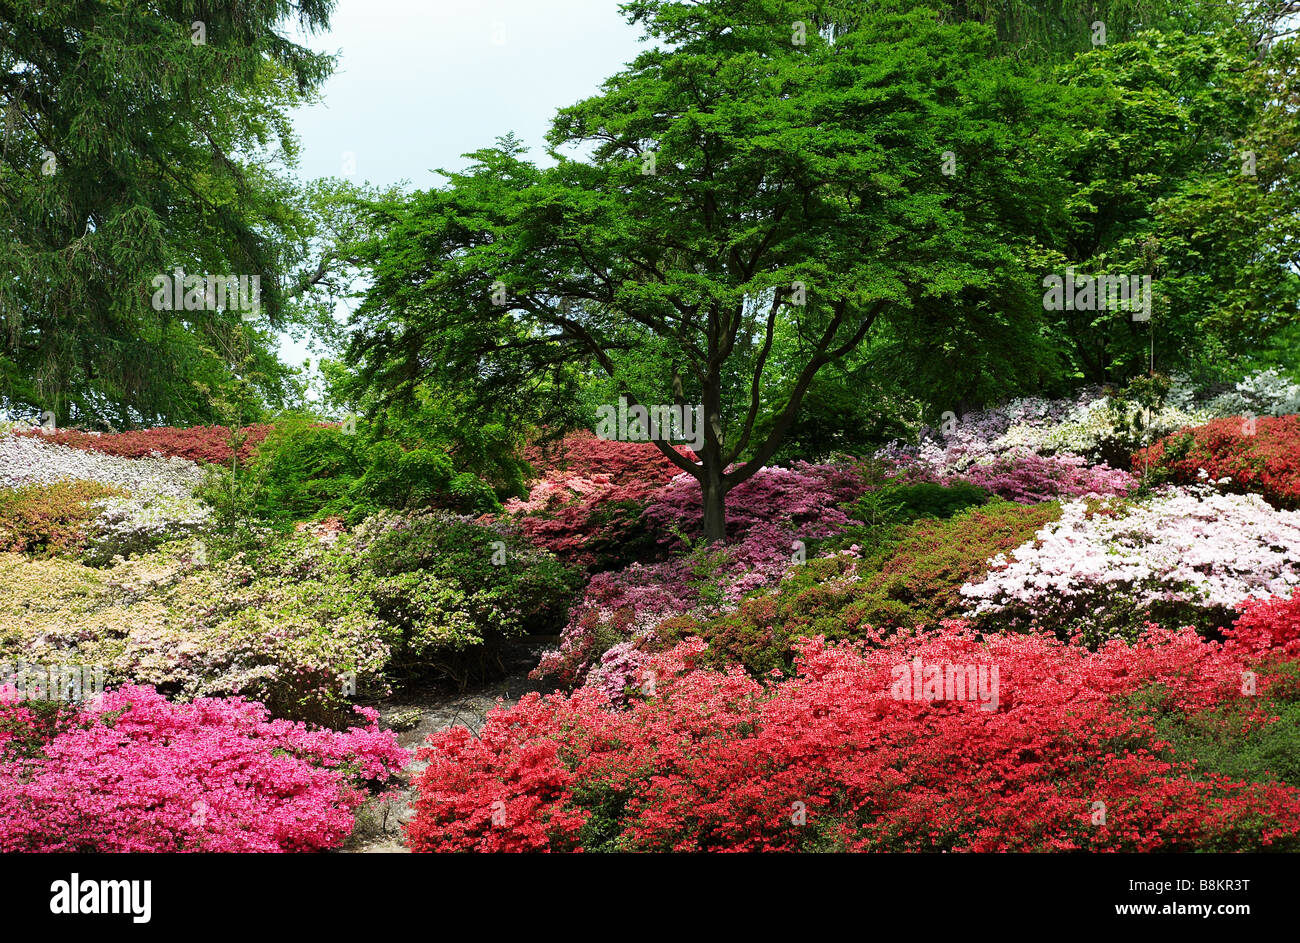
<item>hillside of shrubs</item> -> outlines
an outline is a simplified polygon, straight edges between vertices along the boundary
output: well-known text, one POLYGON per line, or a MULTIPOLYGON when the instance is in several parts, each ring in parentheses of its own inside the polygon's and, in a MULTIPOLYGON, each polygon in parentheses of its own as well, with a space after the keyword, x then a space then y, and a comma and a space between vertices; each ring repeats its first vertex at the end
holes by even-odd
POLYGON ((413 796, 404 840, 414 851, 972 850, 1294 850, 1300 838, 1300 508, 1300 388, 1274 376, 1271 401, 1251 400, 1260 418, 1223 414, 1231 397, 1160 411, 1125 468, 1104 461, 1123 429, 1103 420, 1107 392, 1079 401, 1017 400, 858 455, 769 465, 731 493, 725 542, 702 540, 699 487, 650 444, 604 441, 581 429, 526 446, 524 486, 512 494, 456 467, 456 457, 332 423, 288 420, 259 429, 156 429, 146 433, 54 433, 11 425, 0 438, 0 650, 5 698, 0 714, 0 850, 303 851, 342 847, 363 805, 413 796), (478 733, 453 725, 409 752, 373 707, 419 690, 464 690, 500 674, 504 650, 523 639, 550 639, 532 673, 537 691, 495 710, 478 733), (991 698, 899 697, 890 679, 913 665, 967 665, 996 679, 991 698), (96 674, 95 696, 61 697, 55 665, 96 674))

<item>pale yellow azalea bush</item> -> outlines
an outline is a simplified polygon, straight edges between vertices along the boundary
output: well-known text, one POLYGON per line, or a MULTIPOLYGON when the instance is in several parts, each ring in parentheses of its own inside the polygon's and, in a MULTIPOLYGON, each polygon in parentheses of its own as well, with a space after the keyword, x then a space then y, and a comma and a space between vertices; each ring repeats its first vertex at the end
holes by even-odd
POLYGON ((262 700, 278 715, 326 721, 347 707, 350 692, 368 687, 382 694, 392 631, 376 618, 369 603, 343 579, 295 579, 277 575, 260 576, 238 561, 211 567, 195 565, 175 548, 99 569, 66 560, 33 560, 14 554, 0 555, 0 578, 16 589, 0 602, 0 659, 38 664, 94 665, 103 668, 109 685, 129 681, 151 684, 177 697, 240 694, 262 700))

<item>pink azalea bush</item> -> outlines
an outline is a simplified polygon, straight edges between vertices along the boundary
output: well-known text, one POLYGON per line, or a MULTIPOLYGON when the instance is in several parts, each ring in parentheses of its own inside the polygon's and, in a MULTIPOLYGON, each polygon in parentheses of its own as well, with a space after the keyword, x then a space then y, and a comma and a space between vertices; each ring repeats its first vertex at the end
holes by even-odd
MULTIPOLYGON (((779 523, 796 530, 805 538, 825 537, 848 524, 848 517, 838 506, 859 497, 865 489, 862 479, 851 466, 794 462, 789 468, 773 467, 764 468, 729 492, 726 499, 726 524, 729 537, 742 536, 757 523, 779 523)), ((680 530, 694 536, 702 532, 703 510, 700 483, 683 473, 655 493, 645 513, 647 519, 668 531, 680 530)))
MULTIPOLYGON (((790 468, 768 467, 734 489, 727 498, 728 543, 717 549, 702 549, 648 565, 634 564, 621 570, 598 574, 589 581, 583 600, 571 612, 559 648, 545 653, 533 676, 572 686, 587 682, 614 693, 622 690, 623 680, 636 660, 636 642, 649 636, 662 620, 679 616, 712 614, 732 610, 746 594, 778 584, 799 557, 800 542, 829 536, 851 522, 840 505, 859 496, 866 486, 849 466, 797 463, 790 468), (620 643, 625 643, 607 661, 600 658, 620 643)), ((662 531, 665 541, 681 544, 676 534, 691 540, 702 531, 702 509, 699 483, 683 474, 653 494, 644 517, 662 531)))
POLYGON ((0 704, 0 852, 170 852, 181 851, 274 852, 319 850, 339 846, 353 830, 354 811, 367 795, 366 786, 383 786, 403 767, 408 757, 390 732, 379 730, 375 710, 358 709, 368 724, 341 731, 315 728, 284 720, 271 720, 262 704, 237 698, 201 698, 186 704, 170 703, 150 687, 127 687, 102 694, 61 718, 52 730, 22 703, 0 704))
POLYGON ((1089 495, 1109 496, 1126 495, 1137 487, 1137 479, 1127 471, 1112 468, 1105 464, 1089 465, 1083 457, 1069 453, 1042 456, 1021 451, 969 466, 959 477, 963 480, 1012 501, 1027 503, 1089 495))

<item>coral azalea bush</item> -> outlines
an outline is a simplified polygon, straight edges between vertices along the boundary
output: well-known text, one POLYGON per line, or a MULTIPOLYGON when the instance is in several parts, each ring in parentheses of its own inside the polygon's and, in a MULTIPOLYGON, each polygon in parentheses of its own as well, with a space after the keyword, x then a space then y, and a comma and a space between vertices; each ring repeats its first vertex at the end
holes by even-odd
POLYGON ((1168 436, 1133 457, 1133 467, 1137 470, 1148 468, 1159 477, 1188 484, 1211 479, 1226 486, 1226 490, 1259 494, 1275 507, 1300 510, 1300 415, 1289 415, 1275 418, 1265 416, 1254 420, 1238 417, 1218 420, 1168 436))
POLYGON ((417 851, 783 850, 1010 851, 1294 850, 1300 847, 1300 791, 1294 783, 1240 781, 1199 767, 1156 735, 1155 722, 1243 704, 1242 732, 1268 727, 1272 715, 1246 701, 1240 678, 1259 657, 1254 645, 1206 643, 1191 632, 1152 628, 1133 646, 1115 640, 1096 653, 1040 635, 980 638, 962 623, 951 622, 936 631, 879 639, 874 650, 829 647, 819 639, 803 644, 794 677, 757 680, 734 668, 721 672, 697 667, 704 645, 697 640, 650 659, 640 673, 645 695, 614 712, 601 692, 589 688, 567 697, 530 695, 514 708, 497 710, 477 737, 462 727, 434 735, 418 756, 430 764, 420 777, 409 843, 417 851), (970 699, 903 699, 895 682, 916 659, 927 665, 972 665, 997 678, 995 707, 970 699))
MULTIPOLYGON (((200 426, 188 428, 161 427, 108 434, 69 429, 53 431, 34 430, 15 434, 41 438, 47 442, 86 451, 127 458, 141 458, 153 455, 181 458, 200 463, 229 464, 234 454, 231 447, 232 430, 224 426, 200 426)), ((246 462, 273 427, 263 424, 235 430, 240 443, 239 458, 246 462)))
POLYGON ((318 730, 284 720, 270 720, 262 705, 238 699, 201 699, 188 704, 171 704, 149 687, 129 687, 107 693, 49 723, 29 706, 15 703, 0 706, 0 851, 158 852, 163 851, 271 852, 319 850, 337 846, 352 832, 354 811, 372 787, 385 785, 407 759, 391 734, 378 730, 375 712, 363 712, 368 724, 343 731, 318 730))

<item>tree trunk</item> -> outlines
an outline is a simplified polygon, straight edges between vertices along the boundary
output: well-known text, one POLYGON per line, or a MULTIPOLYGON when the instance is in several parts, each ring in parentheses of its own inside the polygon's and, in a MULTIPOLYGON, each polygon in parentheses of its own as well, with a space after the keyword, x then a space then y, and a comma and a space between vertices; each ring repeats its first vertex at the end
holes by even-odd
POLYGON ((704 424, 704 437, 702 453, 699 457, 702 465, 700 478, 703 506, 703 530, 705 541, 711 544, 726 538, 725 499, 727 488, 724 478, 723 430, 721 416, 720 384, 717 371, 713 369, 703 385, 702 394, 702 408, 704 424))
POLYGON ((725 513, 725 492, 722 480, 722 469, 715 463, 710 463, 706 458, 704 472, 701 481, 703 504, 703 531, 705 540, 710 543, 725 539, 726 534, 725 513))

